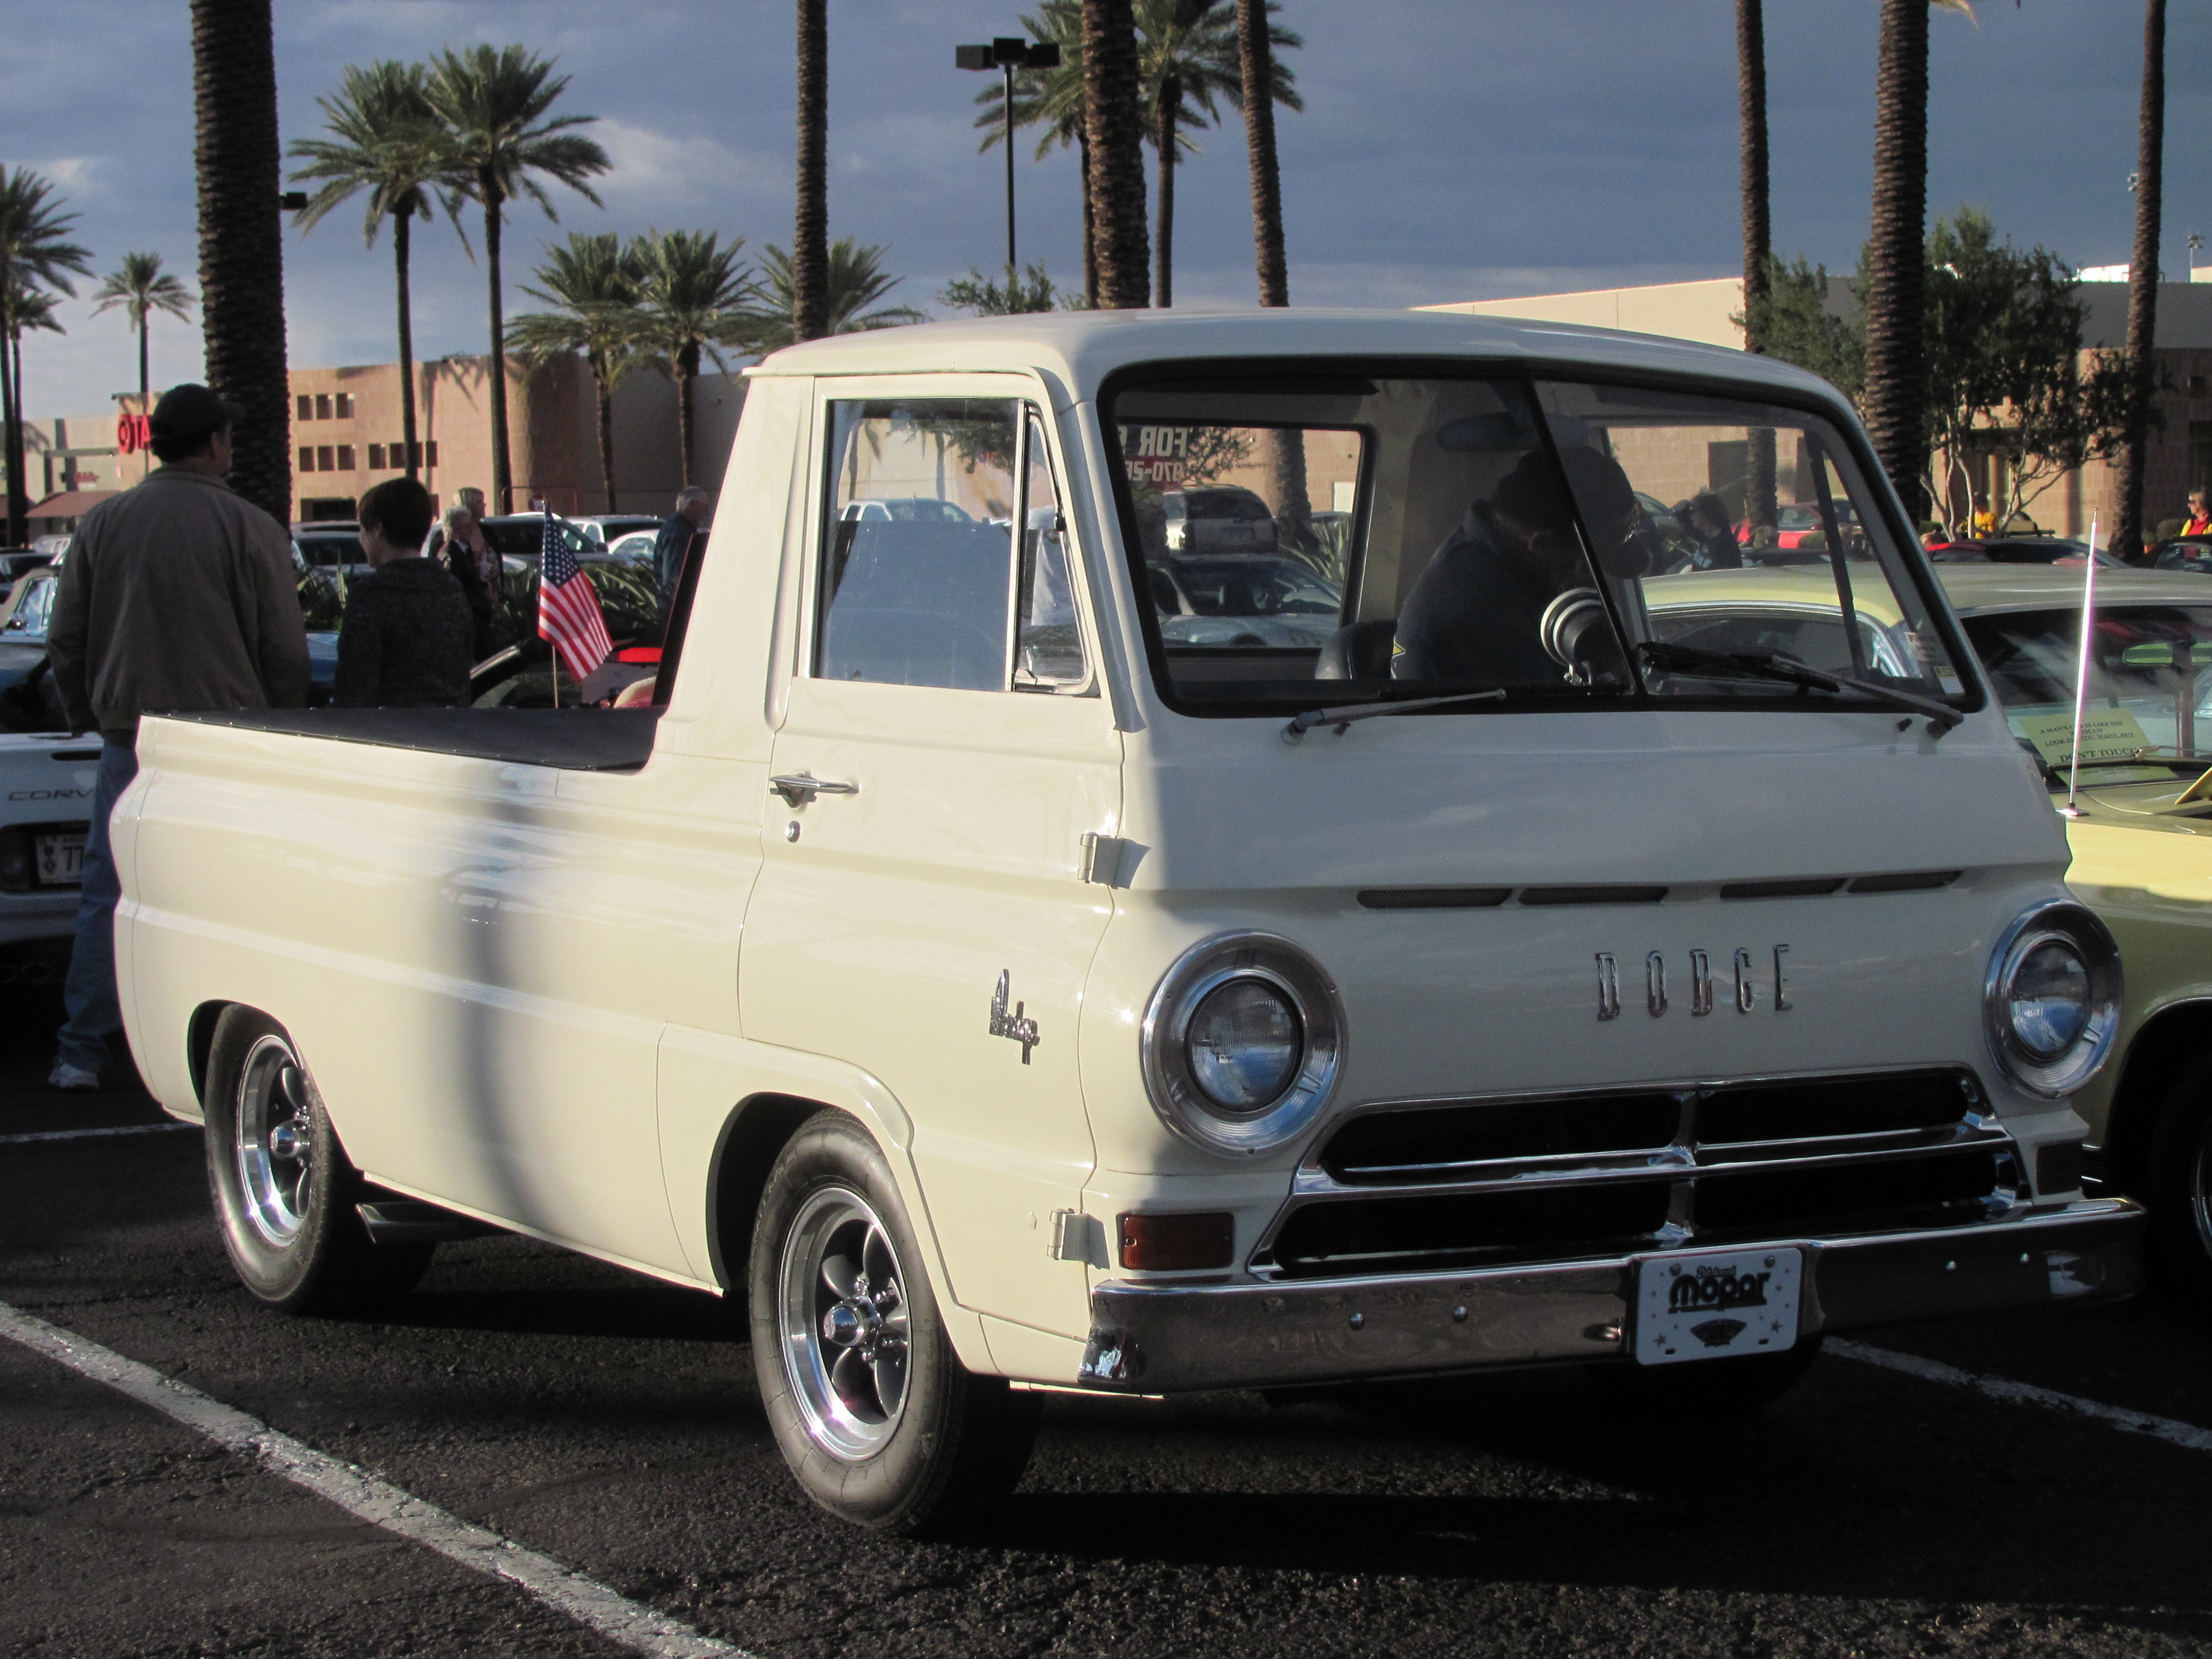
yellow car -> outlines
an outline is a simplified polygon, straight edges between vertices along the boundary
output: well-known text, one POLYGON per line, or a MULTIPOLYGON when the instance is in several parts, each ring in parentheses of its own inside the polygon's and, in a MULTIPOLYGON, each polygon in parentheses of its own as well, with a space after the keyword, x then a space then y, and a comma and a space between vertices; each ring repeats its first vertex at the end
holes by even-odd
MULTIPOLYGON (((2167 1268, 2205 1300, 2212 1302, 2212 580, 2193 573, 2100 569, 2096 584, 2094 651, 2069 836, 2073 855, 2068 883, 2108 926, 2120 945, 2126 988, 2116 1065, 2107 1065, 2072 1101, 2090 1127, 2089 1181, 2144 1200, 2167 1268)), ((1920 678, 1918 645, 1881 588, 1869 592, 1856 617, 1859 650, 1851 652, 1826 566, 1681 573, 1644 583, 1653 635, 1673 644, 1734 653, 1778 653, 1826 673, 1920 678)), ((1956 565, 1936 568, 2015 734, 2063 811, 2073 781, 2075 702, 2084 572, 2081 566, 1956 565)))

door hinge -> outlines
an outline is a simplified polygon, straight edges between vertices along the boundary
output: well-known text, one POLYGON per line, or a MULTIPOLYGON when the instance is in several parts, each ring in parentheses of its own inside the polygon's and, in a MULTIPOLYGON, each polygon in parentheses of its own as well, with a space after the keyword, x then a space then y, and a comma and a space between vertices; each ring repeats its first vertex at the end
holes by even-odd
POLYGON ((1081 837, 1079 870, 1080 881, 1089 884, 1118 887, 1121 861, 1127 843, 1121 838, 1086 831, 1081 837))
POLYGON ((1103 1267, 1103 1230, 1095 1220, 1080 1211, 1064 1209, 1051 1212, 1048 1252, 1049 1260, 1075 1261, 1103 1267))

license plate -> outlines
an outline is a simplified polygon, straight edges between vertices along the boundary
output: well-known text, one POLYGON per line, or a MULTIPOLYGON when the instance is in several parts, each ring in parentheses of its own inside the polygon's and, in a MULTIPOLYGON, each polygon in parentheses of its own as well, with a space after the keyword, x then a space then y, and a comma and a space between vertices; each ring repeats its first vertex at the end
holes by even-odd
POLYGON ((82 831, 38 835, 34 842, 38 880, 42 886, 80 884, 87 834, 82 831))
POLYGON ((1664 1364, 1788 1350, 1795 1344, 1799 1322, 1802 1251, 1784 1248, 1647 1257, 1638 1261, 1634 1357, 1639 1364, 1664 1364))

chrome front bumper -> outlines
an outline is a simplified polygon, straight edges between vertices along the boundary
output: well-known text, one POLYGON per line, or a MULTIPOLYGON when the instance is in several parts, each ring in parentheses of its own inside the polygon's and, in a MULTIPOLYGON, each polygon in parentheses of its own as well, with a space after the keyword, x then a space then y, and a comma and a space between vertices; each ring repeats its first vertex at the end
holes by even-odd
MULTIPOLYGON (((1629 1354, 1635 1256, 1419 1276, 1206 1284, 1101 1282, 1091 1293, 1092 1328, 1080 1378, 1086 1388, 1146 1394, 1320 1382, 1536 1364, 1620 1360, 1629 1354)), ((1817 1240, 1764 1239, 1806 1251, 1800 1337, 1895 1322, 2119 1299, 2142 1285, 2144 1212, 2127 1199, 2095 1199, 1983 1225, 1817 1240)))

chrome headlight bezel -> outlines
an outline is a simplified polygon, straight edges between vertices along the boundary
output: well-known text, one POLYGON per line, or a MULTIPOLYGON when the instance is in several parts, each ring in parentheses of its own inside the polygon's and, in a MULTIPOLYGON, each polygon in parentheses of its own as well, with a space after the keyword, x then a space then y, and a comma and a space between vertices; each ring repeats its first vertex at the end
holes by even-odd
POLYGON ((2004 1074, 2021 1088, 2045 1098, 2061 1098, 2081 1088, 2098 1071, 2112 1052, 2120 1018, 2124 987, 2119 951, 2108 929, 2088 908, 2071 900, 2052 899, 2035 906, 2016 919, 2001 939, 1990 959, 1984 994, 1985 1033, 1994 1056, 2004 1074), (2021 966, 2037 948, 2053 941, 2069 945, 2081 959, 2089 978, 2087 1014, 2080 1036, 2055 1058, 2039 1057, 2018 1038, 2012 1015, 2012 986, 2021 966))
POLYGON ((1246 932, 1213 937, 1188 949, 1161 979, 1146 1007, 1140 1039, 1143 1073, 1150 1103, 1164 1126, 1182 1141, 1216 1155, 1244 1156, 1273 1150, 1303 1135, 1325 1109, 1341 1074, 1346 1043, 1345 1018, 1336 987, 1310 955, 1287 939, 1263 933, 1246 932), (1220 987, 1241 979, 1258 980, 1285 997, 1299 1019, 1302 1048, 1287 1085, 1274 1098, 1245 1112, 1220 1106, 1199 1087, 1190 1063, 1188 1042, 1190 1020, 1203 1000, 1220 987))

